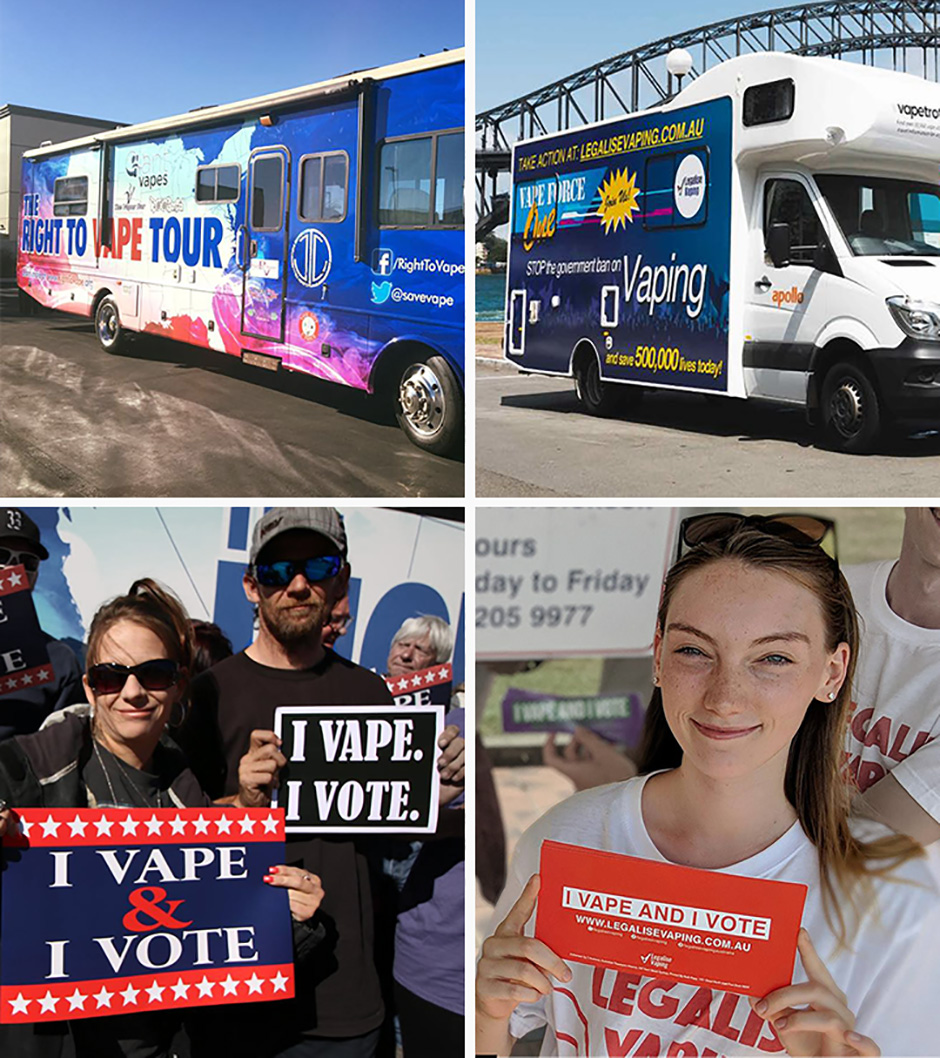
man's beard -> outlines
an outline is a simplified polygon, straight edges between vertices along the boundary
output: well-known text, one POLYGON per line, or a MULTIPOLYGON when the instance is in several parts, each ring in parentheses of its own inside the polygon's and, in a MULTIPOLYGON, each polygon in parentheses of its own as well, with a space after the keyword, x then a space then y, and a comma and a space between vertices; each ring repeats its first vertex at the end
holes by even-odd
POLYGON ((326 607, 317 598, 312 598, 303 604, 304 610, 277 607, 271 600, 262 599, 258 602, 259 618, 273 638, 283 645, 288 646, 296 645, 311 637, 318 638, 326 615, 326 607))

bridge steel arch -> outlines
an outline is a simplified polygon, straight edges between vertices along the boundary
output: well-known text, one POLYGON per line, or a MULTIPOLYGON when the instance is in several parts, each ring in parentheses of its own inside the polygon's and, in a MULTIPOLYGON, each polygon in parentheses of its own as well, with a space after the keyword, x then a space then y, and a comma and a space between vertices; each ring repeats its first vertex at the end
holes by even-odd
POLYGON ((743 54, 764 51, 785 51, 798 55, 848 57, 867 65, 878 65, 940 81, 940 0, 852 0, 781 7, 714 23, 664 38, 612 57, 516 99, 476 115, 477 240, 508 220, 508 195, 498 191, 499 177, 510 170, 511 146, 516 140, 560 131, 656 105, 671 98, 680 87, 665 68, 665 56, 676 47, 690 51, 695 62, 689 76, 694 77, 722 61, 743 54))

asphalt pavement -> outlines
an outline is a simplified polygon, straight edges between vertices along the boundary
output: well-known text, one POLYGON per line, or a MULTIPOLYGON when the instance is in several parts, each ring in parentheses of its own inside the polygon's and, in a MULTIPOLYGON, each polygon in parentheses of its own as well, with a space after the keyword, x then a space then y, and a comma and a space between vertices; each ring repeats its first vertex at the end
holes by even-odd
POLYGON ((476 483, 478 496, 687 497, 926 497, 940 493, 940 433, 900 435, 889 440, 880 454, 858 456, 826 450, 801 412, 757 402, 648 390, 639 406, 622 418, 596 418, 580 410, 571 379, 518 374, 512 366, 478 355, 476 390, 476 483))
POLYGON ((11 497, 72 496, 324 497, 331 496, 460 497, 464 492, 464 463, 428 454, 416 448, 368 395, 297 374, 271 374, 226 355, 147 335, 138 335, 120 356, 102 351, 89 321, 45 311, 39 317, 4 314, 0 328, 0 494, 11 497))

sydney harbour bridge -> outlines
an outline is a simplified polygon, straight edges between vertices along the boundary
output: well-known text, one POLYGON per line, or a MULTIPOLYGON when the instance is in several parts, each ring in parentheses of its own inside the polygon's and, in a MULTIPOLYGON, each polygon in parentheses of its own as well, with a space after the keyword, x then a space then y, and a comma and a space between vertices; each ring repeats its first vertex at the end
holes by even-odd
POLYGON ((667 72, 665 58, 672 49, 684 48, 693 56, 692 78, 724 60, 750 52, 783 51, 801 55, 838 57, 940 80, 940 0, 875 0, 871 2, 833 2, 789 6, 741 16, 672 35, 612 57, 476 116, 477 240, 508 220, 509 195, 498 187, 501 175, 509 172, 512 144, 515 140, 551 133, 656 105, 669 99, 679 88, 676 78, 667 72))

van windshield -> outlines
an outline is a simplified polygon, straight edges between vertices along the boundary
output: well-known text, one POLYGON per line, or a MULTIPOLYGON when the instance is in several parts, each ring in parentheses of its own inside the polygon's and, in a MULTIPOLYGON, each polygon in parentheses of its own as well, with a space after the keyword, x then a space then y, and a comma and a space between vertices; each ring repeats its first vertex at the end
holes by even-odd
POLYGON ((816 182, 834 214, 854 254, 859 255, 940 256, 940 187, 930 184, 899 179, 850 175, 815 175, 816 182))

